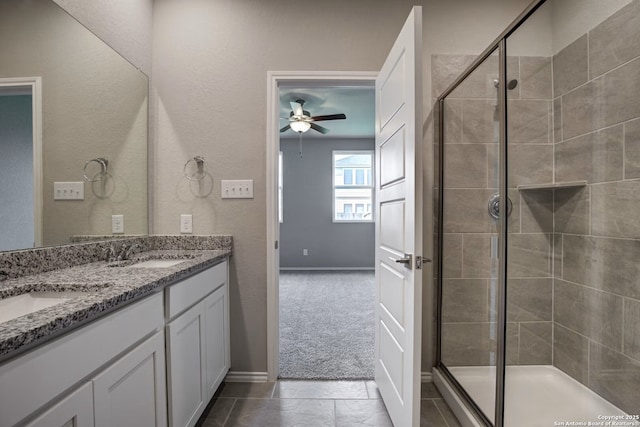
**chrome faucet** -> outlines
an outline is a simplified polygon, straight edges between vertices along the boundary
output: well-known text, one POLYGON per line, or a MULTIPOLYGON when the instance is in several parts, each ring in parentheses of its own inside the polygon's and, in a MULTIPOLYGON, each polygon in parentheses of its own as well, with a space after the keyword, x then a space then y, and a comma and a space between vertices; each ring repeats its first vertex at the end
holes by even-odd
POLYGON ((140 244, 134 244, 128 245, 123 243, 118 251, 117 251, 115 246, 112 243, 109 247, 104 249, 103 251, 106 255, 106 262, 114 262, 128 260, 130 256, 134 253, 135 249, 140 248, 140 244))
POLYGON ((134 250, 140 247, 140 245, 136 244, 131 244, 128 248, 126 244, 122 244, 121 251, 119 257, 118 255, 118 260, 128 260, 131 255, 133 254, 134 250))
POLYGON ((113 244, 112 244, 107 248, 103 249, 103 253, 105 254, 105 261, 109 262, 113 262, 117 260, 116 252, 115 248, 113 244))

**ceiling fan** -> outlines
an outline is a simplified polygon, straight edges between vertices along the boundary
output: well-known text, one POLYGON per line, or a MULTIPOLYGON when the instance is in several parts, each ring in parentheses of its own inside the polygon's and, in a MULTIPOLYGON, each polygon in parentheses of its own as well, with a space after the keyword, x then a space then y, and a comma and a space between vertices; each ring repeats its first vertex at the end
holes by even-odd
POLYGON ((300 134, 309 130, 312 129, 323 134, 329 133, 329 129, 318 125, 315 122, 321 121, 346 119, 346 114, 336 114, 316 116, 311 116, 310 112, 303 109, 305 101, 301 99, 299 99, 294 102, 290 102, 292 110, 288 119, 290 123, 279 130, 281 133, 291 129, 300 134))

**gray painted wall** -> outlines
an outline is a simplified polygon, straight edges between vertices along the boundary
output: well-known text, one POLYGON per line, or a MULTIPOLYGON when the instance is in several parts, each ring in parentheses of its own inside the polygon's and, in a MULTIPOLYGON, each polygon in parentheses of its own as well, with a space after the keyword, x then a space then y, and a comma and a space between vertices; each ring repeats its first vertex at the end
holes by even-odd
POLYGON ((347 139, 343 140, 321 139, 307 139, 303 139, 303 158, 299 154, 299 139, 281 139, 280 148, 283 153, 283 222, 280 226, 280 267, 285 268, 374 268, 375 242, 375 231, 373 223, 336 223, 332 221, 333 198, 332 181, 332 150, 375 150, 375 142, 371 139, 347 139), (302 256, 304 248, 308 249, 308 256, 302 256))
POLYGON ((31 95, 16 95, 14 96, 0 96, 0 162, 0 193, 0 250, 33 247, 34 243, 33 166, 32 127, 32 108, 31 95))
MULTIPOLYGON (((531 0, 433 0, 372 2, 368 0, 329 0, 311 14, 304 8, 293 8, 283 0, 260 1, 156 0, 153 4, 153 31, 150 176, 151 224, 153 233, 178 233, 180 213, 194 213, 194 233, 229 233, 234 235, 234 255, 231 268, 231 364, 234 371, 267 371, 267 328, 265 160, 266 70, 378 70, 413 4, 423 4, 425 83, 425 118, 431 111, 431 53, 479 54, 531 0), (182 197, 179 185, 185 160, 197 154, 209 158, 215 180, 255 178, 254 200, 221 200, 214 185, 214 195, 208 198, 182 197), (304 33, 306 48, 291 54, 291 31, 304 33), (247 126, 247 116, 251 116, 251 125, 247 126)), ((71 12, 115 47, 131 42, 130 34, 141 33, 142 41, 152 30, 149 19, 131 20, 140 6, 148 14, 150 0, 131 0, 132 16, 123 8, 106 7, 113 1, 58 0, 71 12), (96 2, 106 5, 99 11, 90 5, 96 2), (81 17, 75 9, 86 9, 81 17)), ((433 290, 429 279, 431 266, 427 266, 424 296, 423 329, 423 372, 432 366, 433 337, 433 290)), ((144 69, 149 45, 136 45, 131 60, 144 69)), ((430 150, 425 150, 425 189, 433 186, 430 150)), ((430 236, 431 198, 425 198, 425 235, 430 236)), ((425 237, 425 256, 431 256, 430 237, 425 237)))

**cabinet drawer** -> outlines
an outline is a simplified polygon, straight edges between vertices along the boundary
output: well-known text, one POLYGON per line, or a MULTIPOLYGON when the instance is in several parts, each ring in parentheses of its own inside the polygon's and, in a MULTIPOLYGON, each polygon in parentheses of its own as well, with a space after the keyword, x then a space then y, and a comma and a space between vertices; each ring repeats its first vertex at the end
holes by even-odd
POLYGON ((166 310, 165 315, 168 320, 173 318, 198 302, 225 283, 227 279, 227 261, 225 261, 186 279, 165 289, 165 308, 166 310))

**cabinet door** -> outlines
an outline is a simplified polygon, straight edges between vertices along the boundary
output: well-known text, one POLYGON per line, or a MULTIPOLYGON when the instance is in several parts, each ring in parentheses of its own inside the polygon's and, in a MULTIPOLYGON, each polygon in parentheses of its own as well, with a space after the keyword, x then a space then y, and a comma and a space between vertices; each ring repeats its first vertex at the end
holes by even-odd
POLYGON ((204 301, 205 317, 206 327, 205 325, 206 367, 206 376, 207 396, 208 400, 212 397, 224 378, 229 368, 229 363, 228 350, 229 346, 228 323, 228 305, 226 287, 225 285, 211 294, 204 301))
POLYGON ((88 382, 52 407, 39 417, 25 427, 94 427, 93 400, 92 384, 88 382))
POLYGON ((125 426, 148 427, 157 427, 166 426, 166 400, 164 342, 164 332, 159 332, 122 357, 93 380, 94 394, 95 427, 118 427, 125 426))
POLYGON ((170 427, 194 426, 207 404, 204 376, 205 364, 205 348, 202 339, 204 335, 204 304, 197 304, 168 324, 166 329, 167 343, 167 371, 169 410, 170 427))

